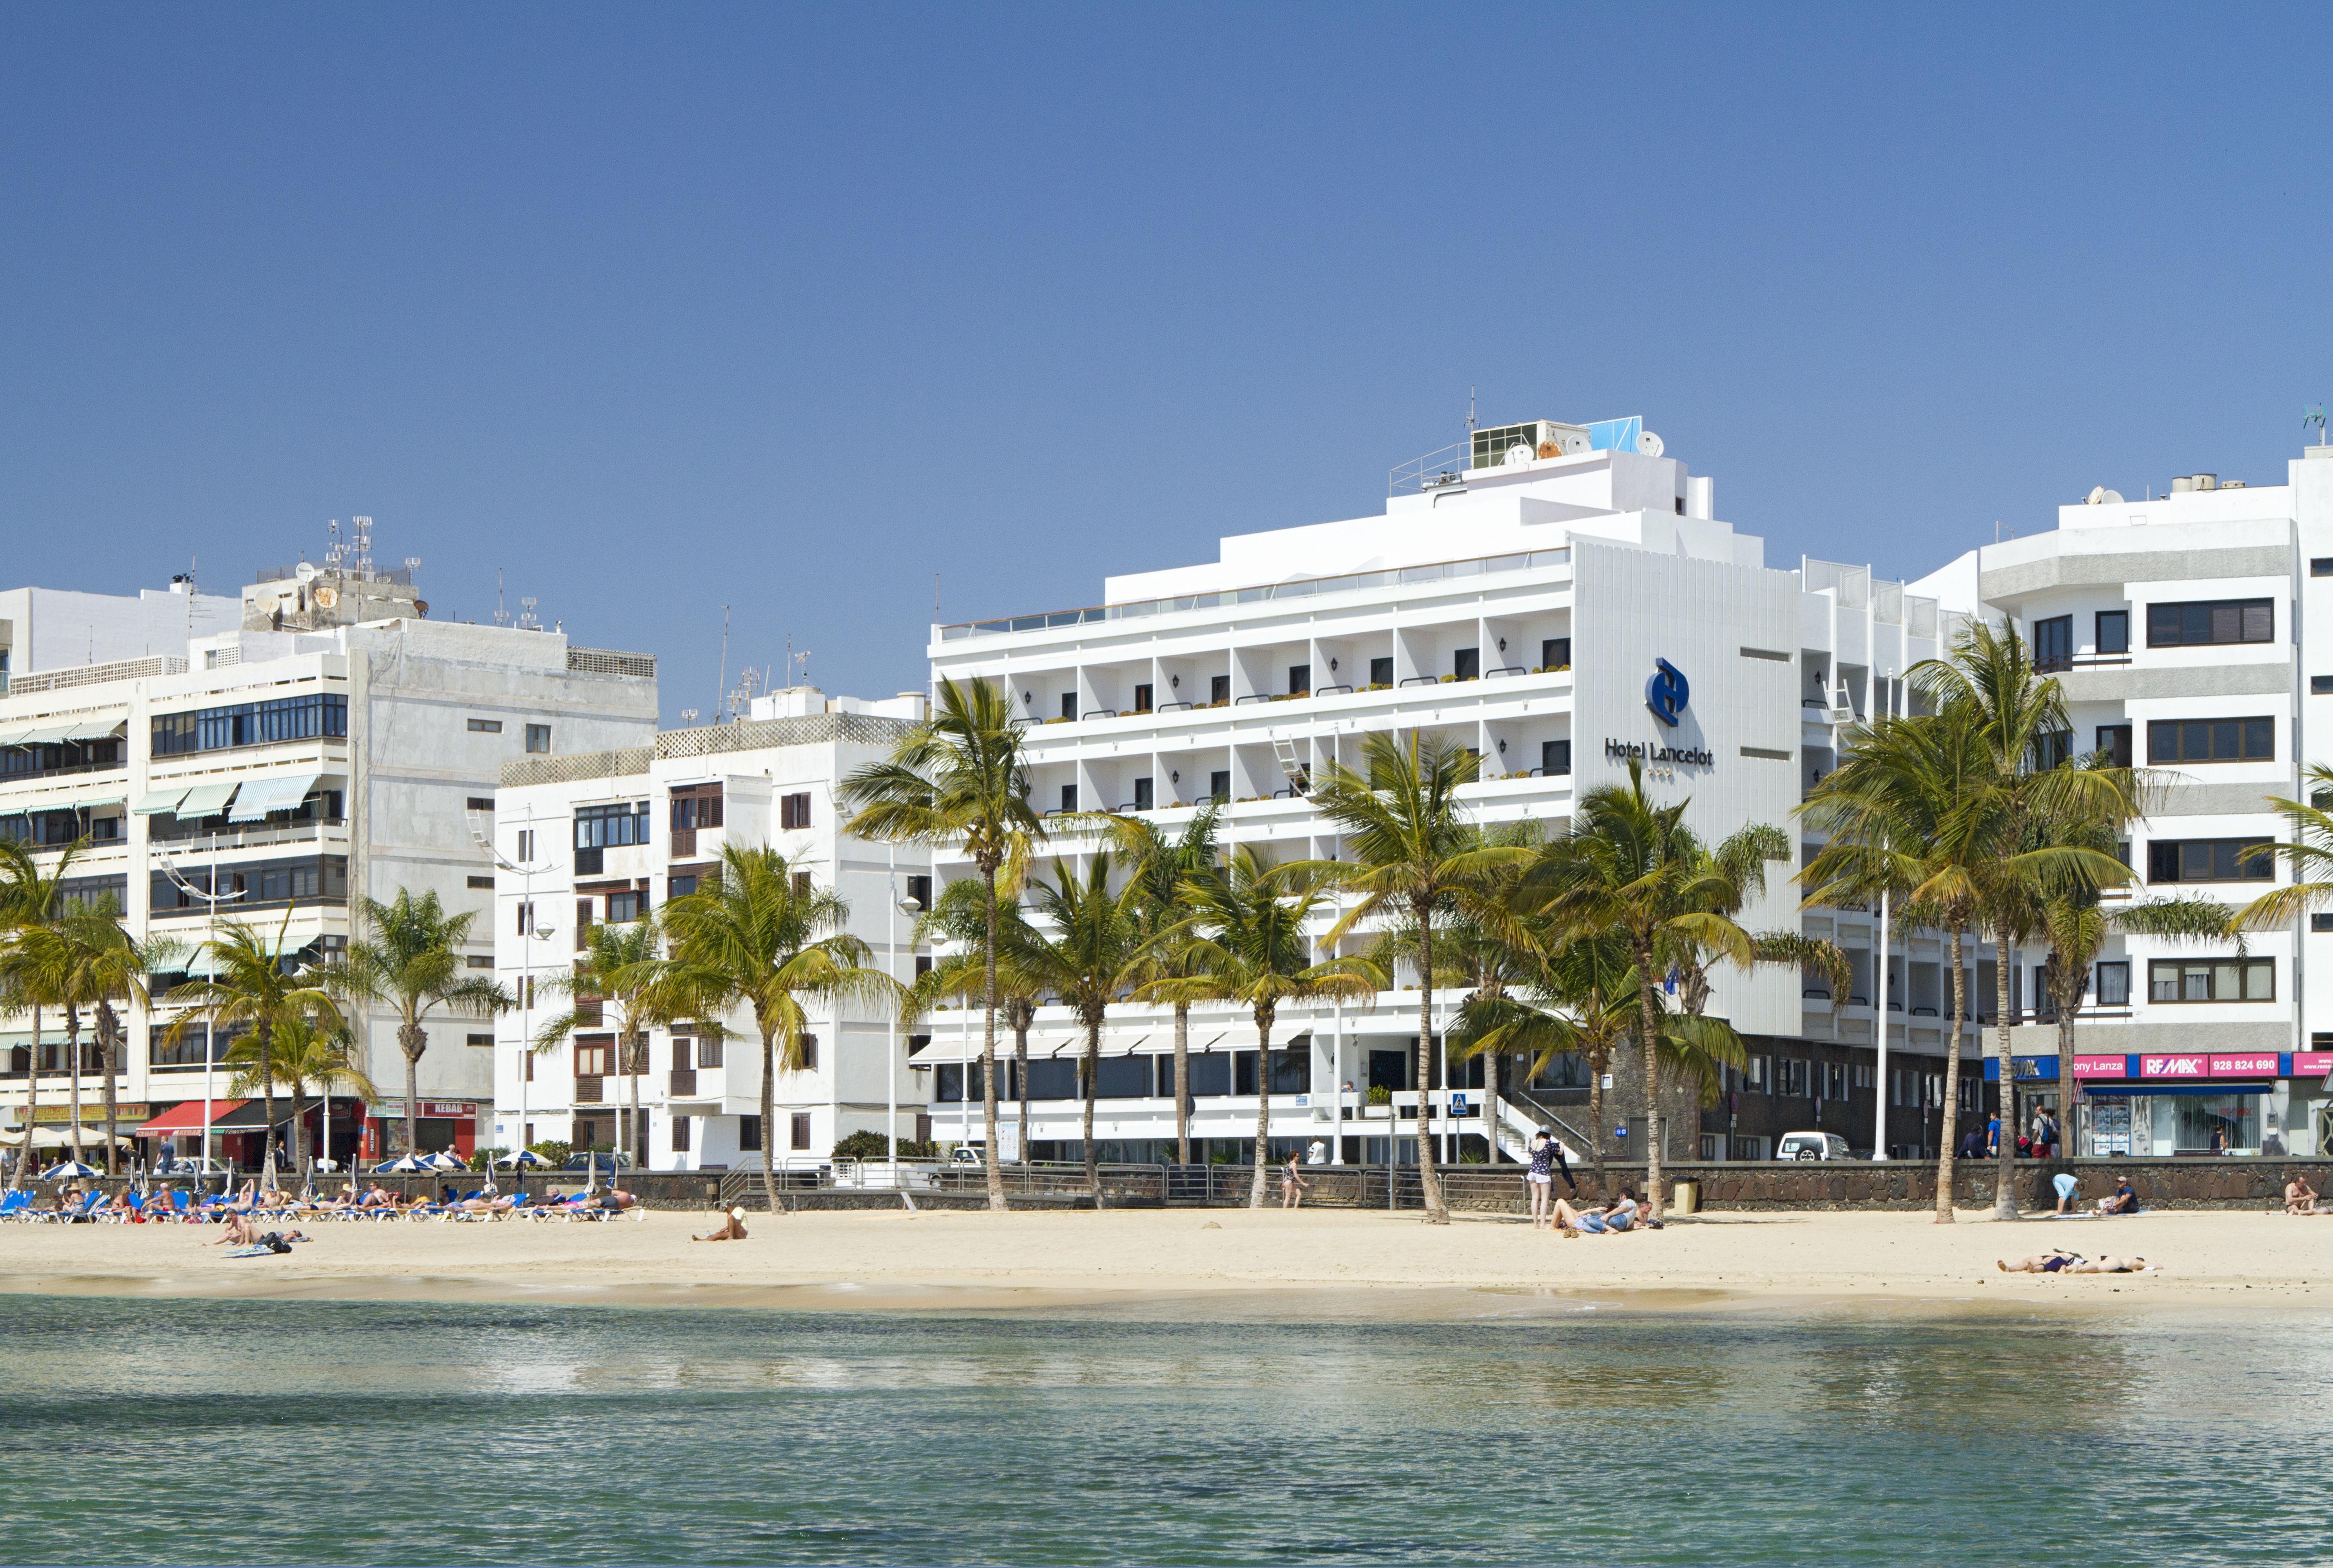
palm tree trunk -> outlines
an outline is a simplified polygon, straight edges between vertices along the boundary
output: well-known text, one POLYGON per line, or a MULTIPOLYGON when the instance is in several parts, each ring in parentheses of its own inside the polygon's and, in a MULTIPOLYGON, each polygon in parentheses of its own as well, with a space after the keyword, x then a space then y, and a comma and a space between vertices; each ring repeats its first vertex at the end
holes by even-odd
POLYGON ((304 1082, 294 1078, 290 1086, 292 1102, 292 1164, 295 1171, 304 1170, 306 1148, 304 1123, 304 1082))
POLYGON ((632 1111, 635 1170, 646 1170, 649 1159, 648 1140, 643 1119, 639 1083, 642 1072, 645 1068, 648 1047, 645 1037, 635 1031, 632 1066, 629 1089, 632 1111))
POLYGON ((1174 1069, 1177 1163, 1186 1164, 1190 1162, 1188 1127, 1188 1028, 1189 1009, 1186 1003, 1177 1002, 1175 1007, 1174 1069))
POLYGON ((1486 1163, 1498 1163, 1503 1152, 1499 1141, 1500 1116, 1499 1074, 1499 1052, 1491 1052, 1484 1055, 1484 1074, 1483 1123, 1486 1139, 1486 1163))
POLYGON ((773 1218, 782 1213, 775 1180, 774 1077, 775 1074, 774 1033, 764 1025, 761 1025, 762 1066, 761 1111, 765 1200, 773 1218))
POLYGON ((37 1002, 32 1009, 33 1036, 28 1059, 27 1102, 22 1128, 23 1143, 17 1152, 13 1185, 19 1189, 26 1186, 34 1159, 32 1133, 36 1122, 39 1081, 41 1071, 41 1042, 43 1012, 37 1002))
POLYGON ((1019 1114, 1019 1162, 1025 1167, 1031 1159, 1029 1058, 1028 1045, 1029 1018, 1017 1005, 1013 1016, 1015 1081, 1014 1087, 1019 1114))
POLYGON ((1947 1054, 1945 1081, 1940 1124, 1936 1206, 1936 1223, 1955 1223, 1953 1185, 1960 1056, 1960 1036, 1965 1017, 1966 980, 1963 961, 1963 929, 1956 925, 1949 930, 1950 961, 1952 973, 1952 1016, 1947 1032, 1947 1054))
POLYGON ((106 1068, 104 1088, 107 1172, 109 1176, 118 1173, 118 1097, 116 1079, 122 1067, 120 1057, 121 1032, 119 1020, 108 1002, 100 1001, 97 1018, 99 1040, 105 1056, 106 1068))
MULTIPOLYGON (((263 1155, 262 1169, 267 1168, 274 1149, 274 1093, 270 1030, 264 1022, 254 1027, 262 1073, 264 1106, 263 1155)), ((408 1058, 408 1130, 411 1126, 413 1080, 411 1066, 408 1058)))
POLYGON ((1608 1195, 1603 1134, 1600 1130, 1604 1119, 1603 1096, 1603 1080, 1610 1060, 1609 1052, 1602 1052, 1589 1057, 1588 1063, 1590 1069, 1589 1101, 1589 1155, 1599 1198, 1608 1195))
POLYGON ((1254 1167, 1248 1206, 1253 1209, 1262 1209, 1264 1201, 1269 1164, 1268 1145, 1271 1035, 1274 1018, 1271 1009, 1260 1009, 1255 1016, 1259 1047, 1257 1071, 1258 1105, 1253 1156, 1254 1167))
POLYGON ((983 1048, 983 1098, 985 1173, 989 1208, 994 1213, 1006 1210, 999 1148, 995 1072, 996 1056, 995 1047, 997 999, 996 951, 998 930, 997 898, 995 867, 984 865, 983 873, 986 886, 983 1048))
POLYGON ((2015 1190, 2016 1092, 2012 1049, 2011 978, 2012 938, 2006 930, 1997 932, 1996 992, 1999 1070, 1998 1114, 2001 1129, 1998 1143, 1993 1219, 2013 1221, 2020 1217, 2015 1190))
POLYGON ((427 1037, 416 1017, 408 1012, 398 1030, 398 1040, 406 1059, 405 1087, 406 1143, 408 1153, 418 1154, 418 1061, 427 1047, 427 1037))
POLYGON ((1420 970, 1419 1046, 1413 1074, 1419 1098, 1416 1143, 1421 1192, 1428 1224, 1448 1224, 1448 1214, 1435 1171, 1429 1104, 1430 1063, 1435 1042, 1432 1026, 1433 961, 1430 904, 1421 901, 1412 906, 1419 926, 1420 970))
POLYGON ((1651 950, 1647 944, 1637 953, 1639 979, 1639 1025, 1645 1078, 1645 1104, 1647 1124, 1645 1130, 1646 1172, 1643 1202, 1652 1221, 1661 1219, 1662 1162, 1656 1022, 1651 950))
POLYGON ((1087 1026, 1087 1038, 1084 1057, 1084 1073, 1081 1146, 1088 1189, 1099 1203, 1100 1193, 1094 1135, 1094 1125, 1098 1091, 1099 1019, 1089 1018, 1087 1026))
POLYGON ((2059 1142, 2062 1158, 2071 1159, 2075 1132, 2075 1095, 2079 1082, 2074 1076, 2076 1037, 2076 1016, 2081 1003, 2080 980, 2070 980, 2059 997, 2059 1142))
POLYGON ((72 1157, 77 1163, 82 1160, 83 1147, 81 1139, 81 1055, 79 1047, 80 1011, 78 1006, 69 1006, 67 1013, 67 1041, 69 1056, 72 1157))

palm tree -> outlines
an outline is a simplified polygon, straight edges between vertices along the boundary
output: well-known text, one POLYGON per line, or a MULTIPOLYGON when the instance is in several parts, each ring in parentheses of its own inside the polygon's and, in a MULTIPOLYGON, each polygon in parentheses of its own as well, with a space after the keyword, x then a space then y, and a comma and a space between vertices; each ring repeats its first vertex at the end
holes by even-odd
POLYGON ((1589 1157, 1599 1190, 1608 1192, 1603 1136, 1603 1081, 1620 1041, 1637 1027, 1640 1018, 1637 975, 1624 942, 1610 933, 1550 944, 1542 928, 1510 948, 1520 958, 1523 977, 1493 991, 1479 990, 1462 1006, 1450 1035, 1454 1060, 1479 1055, 1518 1054, 1532 1057, 1525 1076, 1535 1076, 1560 1056, 1578 1055, 1589 1073, 1589 1157))
MULTIPOLYGON (((1140 888, 1138 916, 1152 942, 1152 980, 1188 979, 1196 972, 1197 937, 1182 902, 1183 888, 1191 878, 1215 870, 1221 856, 1216 837, 1219 807, 1211 800, 1200 807, 1180 834, 1170 838, 1147 820, 1123 819, 1117 836, 1121 851, 1133 867, 1132 879, 1140 888)), ((1176 1163, 1189 1163, 1188 1113, 1190 1103, 1188 1077, 1189 1001, 1173 1001, 1176 1163)))
POLYGON ((1096 851, 1081 874, 1057 859, 1052 882, 1035 882, 1031 890, 1032 910, 1038 918, 1026 925, 1012 953, 1011 965, 1030 984, 1057 997, 1078 1015, 1086 1033, 1082 1076, 1082 1152, 1088 1187, 1098 1196, 1100 1191, 1093 1130, 1098 1093, 1100 1033, 1108 1009, 1144 978, 1151 959, 1150 942, 1137 916, 1139 886, 1132 882, 1113 893, 1114 859, 1108 851, 1096 851))
POLYGON ((264 1104, 264 1161, 273 1162, 274 1151, 274 1038, 278 1032, 306 1021, 330 1030, 344 1023, 327 971, 306 966, 289 974, 277 952, 290 922, 289 910, 273 940, 254 924, 233 920, 221 924, 203 946, 209 973, 172 989, 168 1000, 189 1006, 169 1027, 166 1037, 175 1043, 197 1018, 205 1023, 214 1044, 224 1028, 247 1027, 264 1104))
POLYGON ((81 1028, 84 1009, 92 1014, 101 1058, 106 1130, 106 1165, 109 1175, 117 1170, 119 1130, 117 1079, 123 1067, 120 1050, 124 1030, 112 1001, 119 997, 140 1008, 149 1005, 149 976, 176 958, 179 944, 165 940, 139 943, 120 925, 119 907, 109 894, 93 905, 68 905, 53 923, 24 927, 12 945, 32 978, 34 993, 64 1009, 73 1071, 72 1120, 79 1158, 81 1028))
POLYGON ((1305 929, 1320 905, 1326 877, 1300 866, 1271 868, 1253 847, 1242 846, 1222 869, 1200 874, 1185 883, 1185 896, 1204 935, 1191 954, 1196 971, 1189 976, 1153 980, 1143 989, 1145 998, 1169 1001, 1228 1000, 1246 1006, 1257 1030, 1257 1114, 1250 1208, 1262 1208, 1267 1182, 1272 1037, 1279 1006, 1331 999, 1373 999, 1378 987, 1365 961, 1344 958, 1310 964, 1311 943, 1305 929))
POLYGON ((1418 1159, 1422 1197, 1429 1224, 1448 1223, 1428 1130, 1430 1059, 1434 1050, 1433 1002, 1436 984, 1435 923, 1455 912, 1476 881, 1497 865, 1529 861, 1526 848, 1483 845, 1457 797, 1458 789, 1478 777, 1479 758, 1438 736, 1401 740, 1379 731, 1363 737, 1359 770, 1331 760, 1313 784, 1310 797, 1321 816, 1339 828, 1354 860, 1311 863, 1304 870, 1361 896, 1329 932, 1324 942, 1331 951, 1358 923, 1374 917, 1407 920, 1417 933, 1420 988, 1418 1047, 1412 1078, 1419 1098, 1418 1159))
POLYGON ((324 983, 342 999, 393 1010, 398 1018, 397 1039, 403 1056, 407 1151, 418 1151, 418 1064, 428 1046, 425 1019, 433 1009, 443 1007, 449 1014, 489 1018, 514 1006, 511 998, 491 979, 467 973, 461 948, 468 940, 476 913, 447 913, 433 890, 417 898, 401 887, 389 904, 366 897, 359 904, 360 924, 372 934, 350 943, 340 960, 326 969, 324 983))
POLYGON ((978 680, 964 684, 943 678, 933 716, 908 734, 885 761, 855 770, 843 782, 840 796, 859 809, 843 831, 877 841, 957 846, 979 873, 986 894, 984 1001, 983 1086, 988 1197, 991 1210, 1005 1209, 996 1127, 995 1033, 998 996, 994 968, 998 941, 998 899, 1017 890, 1033 848, 1047 837, 1045 826, 1029 801, 1030 785, 1022 760, 1022 732, 1012 722, 1009 700, 994 684, 978 680))
POLYGON ((2287 863, 2292 881, 2252 900, 2232 916, 2231 932, 2271 930, 2293 923, 2302 915, 2333 904, 2333 812, 2319 802, 2333 802, 2333 767, 2319 763, 2309 766, 2305 774, 2307 802, 2280 797, 2269 797, 2268 805, 2284 820, 2290 832, 2290 840, 2259 846, 2259 853, 2271 853, 2287 863))
MULTIPOLYGON (((546 1019, 527 1048, 538 1055, 547 1053, 580 1028, 601 1028, 607 1003, 613 1002, 619 1015, 615 1029, 620 1070, 629 1081, 630 1133, 619 1135, 638 1168, 644 1168, 648 1159, 639 1103, 639 1077, 646 1069, 650 1028, 687 1015, 658 1005, 671 995, 671 988, 661 984, 661 933, 653 916, 633 922, 591 925, 582 951, 577 954, 569 971, 546 981, 547 990, 568 996, 574 1004, 546 1019)), ((619 1100, 619 1117, 628 1110, 619 1100)))
POLYGON ((1523 880, 1522 895, 1544 899, 1539 912, 1566 941, 1614 932, 1625 944, 1636 972, 1638 1004, 1636 1037, 1643 1056, 1647 1122, 1646 1203, 1656 1220, 1662 1212, 1662 1157, 1659 1097, 1664 981, 1672 970, 1704 954, 1746 969, 1757 961, 1755 942, 1722 907, 1739 891, 1716 863, 1739 859, 1755 848, 1755 827, 1748 849, 1729 843, 1713 856, 1682 821, 1689 802, 1658 807, 1644 793, 1641 765, 1631 761, 1627 786, 1602 786, 1579 799, 1570 837, 1551 846, 1523 880))
MULTIPOLYGON (((923 1016, 949 996, 968 1002, 983 995, 988 967, 985 955, 987 902, 984 884, 966 880, 949 884, 918 923, 915 941, 953 943, 959 951, 940 960, 910 988, 908 1009, 914 1016, 923 1016)), ((1002 951, 995 971, 1001 1012, 1014 1037, 1015 1082, 1019 1113, 1018 1161, 1025 1166, 1030 1157, 1030 1098, 1028 1038, 1040 990, 1012 966, 1012 955, 1028 936, 1016 895, 1006 900, 998 915, 1002 951)))
POLYGON ((701 882, 696 892, 669 902, 663 914, 673 953, 659 970, 658 982, 684 1001, 672 1004, 712 1020, 739 1007, 750 1008, 761 1046, 764 1194, 773 1215, 781 1212, 775 1177, 775 1081, 778 1072, 804 1070, 809 1003, 897 999, 905 992, 891 977, 866 965, 869 945, 844 931, 850 906, 835 892, 796 880, 792 865, 776 849, 725 845, 718 874, 701 882))
POLYGON ((86 839, 65 845, 53 869, 43 875, 32 850, 15 840, 0 840, 0 937, 10 938, 7 949, 0 949, 0 1005, 9 1011, 29 1011, 33 1026, 28 1065, 28 1096, 24 1123, 25 1143, 16 1163, 14 1183, 22 1188, 34 1163, 30 1138, 35 1119, 41 1068, 43 1000, 26 964, 13 956, 15 937, 53 924, 63 913, 62 884, 87 846, 86 839))
POLYGON ((1954 642, 1949 658, 1923 661, 1906 674, 1940 711, 1968 714, 1993 769, 2002 852, 1989 864, 1982 901, 1996 942, 1996 1018, 2002 1133, 1997 1152, 1994 1218, 2016 1219, 2012 960, 2040 923, 2042 904, 2058 889, 2115 886, 2130 880, 2128 869, 2110 853, 2081 841, 2088 833, 2115 834, 2141 815, 2147 784, 2131 769, 2105 766, 2071 767, 2071 729, 2059 681, 2040 675, 2014 626, 1972 622, 1954 642))
POLYGON ((357 1059, 360 1048, 345 1021, 294 1012, 274 1026, 264 1047, 255 1033, 241 1037, 229 1047, 223 1061, 237 1068, 226 1089, 230 1097, 245 1098, 270 1077, 280 1077, 291 1089, 292 1162, 295 1170, 307 1166, 304 1123, 308 1090, 312 1085, 326 1095, 340 1088, 370 1102, 379 1095, 357 1059))

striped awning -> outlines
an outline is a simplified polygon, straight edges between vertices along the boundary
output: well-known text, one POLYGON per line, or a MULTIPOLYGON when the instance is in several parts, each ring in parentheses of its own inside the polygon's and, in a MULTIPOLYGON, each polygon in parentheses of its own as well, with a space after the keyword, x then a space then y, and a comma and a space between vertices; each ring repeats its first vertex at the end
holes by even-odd
POLYGON ((126 719, 110 718, 81 721, 67 727, 67 733, 62 738, 71 741, 83 741, 115 737, 126 730, 126 719))
POLYGON ((236 790, 236 780, 196 785, 188 789, 176 809, 176 814, 181 817, 191 818, 216 815, 225 808, 236 790))
POLYGON ((184 786, 150 789, 140 798, 133 808, 133 814, 150 816, 175 812, 189 790, 184 786))
POLYGON ((75 725, 62 724, 33 729, 14 739, 10 743, 21 745, 32 745, 59 743, 72 738, 75 725))
POLYGON ((271 812, 296 809, 322 774, 316 771, 255 779, 244 783, 228 815, 230 822, 254 822, 262 820, 271 812))

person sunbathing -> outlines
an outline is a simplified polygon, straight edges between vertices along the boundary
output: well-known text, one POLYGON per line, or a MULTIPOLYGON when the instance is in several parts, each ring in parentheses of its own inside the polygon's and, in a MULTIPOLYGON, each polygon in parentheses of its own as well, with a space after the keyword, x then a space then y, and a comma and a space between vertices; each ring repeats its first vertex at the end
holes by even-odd
POLYGON ((394 1209, 397 1203, 396 1196, 376 1181, 370 1185, 358 1207, 368 1209, 394 1209))
POLYGON ((2303 1177, 2297 1175, 2284 1187, 2285 1213, 2289 1215, 2308 1215, 2315 1212, 2319 1193, 2309 1187, 2303 1177))
POLYGON ((212 1245, 250 1246, 257 1243, 257 1229, 246 1215, 241 1212, 229 1212, 222 1224, 222 1234, 216 1238, 212 1245))
POLYGON ((1601 1234, 1623 1232, 1632 1228, 1635 1206, 1633 1200, 1624 1194, 1622 1201, 1628 1206, 1624 1211, 1618 1204, 1610 1207, 1599 1206, 1584 1209, 1576 1208, 1565 1199, 1556 1199, 1550 1215, 1555 1229, 1568 1238, 1582 1234, 1601 1234))
POLYGON ((739 1207, 729 1209, 724 1217, 722 1225, 713 1232, 700 1236, 692 1236, 692 1241, 714 1242, 745 1239, 748 1234, 743 1222, 745 1210, 739 1207))
POLYGON ((1997 1258, 1997 1267, 2003 1272, 2028 1273, 2054 1273, 2069 1271, 2076 1265, 2084 1261, 2083 1256, 2059 1248, 2046 1253, 2030 1256, 2013 1265, 1997 1258))

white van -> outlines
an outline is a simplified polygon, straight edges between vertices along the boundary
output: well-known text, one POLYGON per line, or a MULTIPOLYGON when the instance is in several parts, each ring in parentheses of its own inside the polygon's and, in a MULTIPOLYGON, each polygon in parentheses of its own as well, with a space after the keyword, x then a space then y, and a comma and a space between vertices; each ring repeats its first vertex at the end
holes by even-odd
POLYGON ((1775 1160, 1807 1162, 1825 1160, 1844 1160, 1851 1157, 1848 1143, 1840 1136, 1819 1132, 1797 1132, 1784 1134, 1777 1143, 1775 1160))

